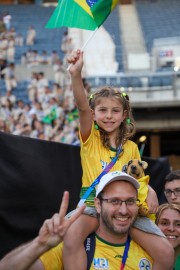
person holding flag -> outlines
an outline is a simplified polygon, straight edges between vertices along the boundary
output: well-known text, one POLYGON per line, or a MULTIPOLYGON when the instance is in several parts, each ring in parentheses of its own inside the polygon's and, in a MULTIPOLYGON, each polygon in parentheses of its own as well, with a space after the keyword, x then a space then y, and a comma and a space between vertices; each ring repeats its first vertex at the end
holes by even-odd
MULTIPOLYGON (((81 161, 83 174, 82 179, 81 199, 78 206, 85 202, 87 207, 84 212, 69 229, 66 234, 64 239, 63 254, 63 262, 65 270, 77 269, 85 270, 87 266, 87 259, 83 243, 87 236, 91 233, 95 231, 98 225, 98 216, 93 204, 96 185, 101 182, 101 178, 113 169, 122 171, 123 165, 127 163, 130 159, 141 159, 137 145, 129 139, 135 134, 135 126, 128 95, 126 93, 122 93, 117 89, 107 86, 102 87, 90 95, 89 102, 84 89, 81 74, 83 66, 83 52, 79 50, 71 52, 73 53, 67 58, 70 65, 69 71, 71 76, 73 93, 74 93, 75 102, 79 112, 80 129, 81 161)), ((172 262, 170 255, 172 252, 168 242, 165 238, 160 229, 147 217, 142 217, 137 219, 131 231, 134 240, 139 244, 150 254, 154 261, 153 270, 171 270, 172 262), (164 255, 159 259, 159 251, 164 255), (163 245, 165 241, 168 245, 163 245)), ((158 202, 156 194, 146 183, 146 188, 145 193, 149 211, 148 214, 156 213, 158 202)), ((139 195, 140 205, 142 202, 142 195, 139 191, 139 195)), ((128 218, 126 215, 124 218, 128 218)))
MULTIPOLYGON (((81 72, 83 64, 83 53, 77 50, 68 60, 71 65, 69 70, 71 74, 75 99, 78 106, 80 118, 80 130, 81 148, 83 175, 82 202, 87 201, 89 204, 86 210, 87 215, 81 215, 69 228, 64 238, 63 261, 65 270, 79 269, 86 269, 87 265, 86 255, 83 243, 89 233, 95 231, 98 226, 97 212, 96 212, 93 204, 95 193, 95 186, 108 172, 108 170, 114 169, 122 170, 123 165, 127 163, 131 158, 140 159, 139 151, 136 144, 129 140, 135 131, 134 122, 128 97, 128 95, 110 87, 105 87, 98 91, 90 97, 90 104, 88 104, 87 98, 83 86, 81 78, 81 72), (95 178, 95 185, 93 181, 95 178), (90 186, 90 193, 88 187, 90 186)), ((73 27, 78 27, 77 18, 83 19, 78 12, 85 12, 87 17, 95 24, 90 30, 98 29, 109 14, 118 1, 116 0, 80 0, 61 0, 55 12, 55 19, 53 22, 58 27, 59 18, 61 14, 65 17, 64 26, 73 27), (75 6, 77 11, 72 17, 71 10, 67 8, 61 13, 59 8, 62 7, 62 3, 75 6), (71 24, 65 20, 73 17, 71 24), (100 20, 101 14, 104 14, 100 20)), ((145 237, 146 233, 140 232, 140 237, 143 237, 142 242, 146 243, 145 248, 148 244, 151 254, 157 254, 161 245, 161 252, 164 256, 160 257, 157 265, 156 270, 171 270, 171 257, 172 253, 165 238, 158 237, 158 240, 154 241, 157 237, 145 237), (155 249, 151 251, 151 242, 156 243, 155 249)), ((148 196, 151 195, 149 206, 149 212, 155 212, 157 205, 157 198, 149 187, 148 196)), ((127 214, 123 217, 119 217, 121 222, 128 222, 131 214, 127 214)), ((127 206, 127 201, 122 200, 118 206, 127 206)), ((112 219, 118 219, 118 217, 112 215, 112 219)), ((49 27, 50 29, 52 20, 49 21, 49 27)))

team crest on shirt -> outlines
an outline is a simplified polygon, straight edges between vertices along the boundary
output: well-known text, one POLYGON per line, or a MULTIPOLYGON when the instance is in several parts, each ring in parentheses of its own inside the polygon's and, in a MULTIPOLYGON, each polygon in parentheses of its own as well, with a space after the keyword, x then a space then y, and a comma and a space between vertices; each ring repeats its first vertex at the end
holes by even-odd
POLYGON ((151 270, 151 264, 150 263, 147 259, 143 258, 145 259, 141 259, 139 263, 139 269, 142 270, 151 270))
POLYGON ((109 266, 108 259, 104 258, 94 258, 93 261, 94 269, 107 269, 105 270, 109 269, 109 266))
POLYGON ((107 166, 107 162, 106 162, 102 160, 100 160, 102 168, 103 171, 107 166))

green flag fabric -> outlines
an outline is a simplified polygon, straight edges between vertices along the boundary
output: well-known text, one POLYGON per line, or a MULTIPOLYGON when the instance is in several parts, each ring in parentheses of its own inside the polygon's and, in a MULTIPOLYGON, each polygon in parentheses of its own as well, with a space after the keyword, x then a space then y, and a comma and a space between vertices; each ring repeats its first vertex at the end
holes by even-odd
POLYGON ((83 9, 73 0, 60 0, 57 7, 56 8, 49 20, 46 26, 46 28, 50 28, 67 27, 77 28, 89 30, 94 30, 98 27, 97 26, 92 16, 91 16, 83 9))
POLYGON ((70 112, 67 114, 67 121, 70 122, 71 122, 78 119, 79 118, 79 114, 77 108, 74 109, 70 112))
POLYGON ((94 30, 102 25, 103 23, 118 3, 118 0, 59 0, 58 6, 56 8, 54 12, 50 18, 46 26, 46 28, 56 28, 64 26, 67 27, 77 28, 89 30, 94 30))
POLYGON ((90 8, 95 22, 98 26, 102 25, 103 23, 118 3, 118 0, 99 0, 90 8))
POLYGON ((44 122, 42 123, 51 124, 53 120, 57 119, 56 108, 53 108, 49 114, 44 117, 42 121, 44 122))

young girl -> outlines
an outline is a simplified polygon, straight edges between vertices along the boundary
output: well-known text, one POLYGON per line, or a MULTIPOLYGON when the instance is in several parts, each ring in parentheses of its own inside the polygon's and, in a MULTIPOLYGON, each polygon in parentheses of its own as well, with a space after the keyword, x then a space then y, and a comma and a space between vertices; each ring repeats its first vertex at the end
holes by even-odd
MULTIPOLYGON (((83 64, 83 53, 79 50, 74 52, 69 56, 68 61, 71 64, 70 71, 74 96, 79 113, 81 150, 81 161, 83 171, 81 197, 92 183, 116 154, 118 147, 122 145, 122 150, 116 162, 111 170, 122 170, 123 165, 127 163, 130 159, 140 159, 139 151, 137 145, 128 139, 135 133, 134 122, 130 106, 128 97, 125 93, 123 94, 117 90, 110 87, 103 87, 91 95, 89 102, 83 86, 81 75, 83 64)), ((83 243, 87 236, 91 233, 95 231, 98 225, 98 221, 93 203, 95 194, 95 189, 87 199, 85 214, 80 216, 76 222, 69 228, 64 240, 63 256, 64 270, 70 270, 74 269, 83 270, 87 270, 87 258, 83 243)), ((154 260, 154 270, 170 270, 171 262, 171 247, 168 249, 168 242, 164 237, 160 237, 152 234, 148 234, 138 229, 134 228, 132 231, 133 239, 146 249, 154 260), (164 254, 164 256, 159 257, 159 250, 161 255, 164 254)), ((154 191, 149 186, 148 199, 149 212, 158 205, 157 198, 154 191)), ((136 226, 141 229, 141 221, 136 226)))

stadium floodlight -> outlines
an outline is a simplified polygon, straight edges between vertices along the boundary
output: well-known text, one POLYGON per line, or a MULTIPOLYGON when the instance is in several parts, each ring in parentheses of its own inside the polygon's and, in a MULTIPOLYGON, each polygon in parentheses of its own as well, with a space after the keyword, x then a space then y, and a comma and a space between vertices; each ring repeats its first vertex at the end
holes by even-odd
POLYGON ((177 66, 175 66, 174 69, 175 72, 178 72, 179 71, 179 67, 177 66))

